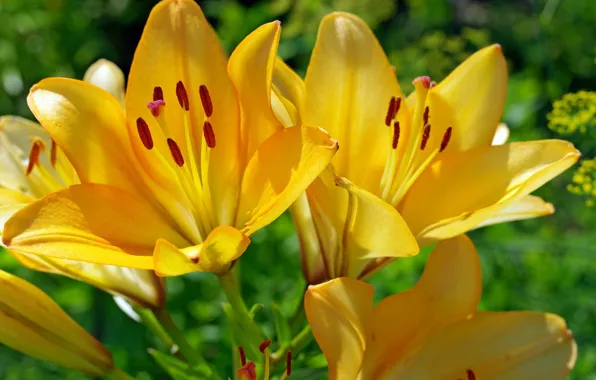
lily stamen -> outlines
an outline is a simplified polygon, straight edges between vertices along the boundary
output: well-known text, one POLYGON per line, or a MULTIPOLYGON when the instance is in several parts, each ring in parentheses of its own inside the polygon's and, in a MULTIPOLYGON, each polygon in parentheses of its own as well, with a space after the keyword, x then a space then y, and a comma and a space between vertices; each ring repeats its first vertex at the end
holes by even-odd
POLYGON ((216 145, 216 141, 215 136, 212 125, 209 121, 205 121, 204 124, 203 128, 203 132, 206 143, 209 148, 214 148, 216 145))
POLYGON ((38 139, 34 140, 30 150, 28 166, 27 165, 26 173, 27 175, 31 174, 31 173, 33 169, 36 165, 39 165, 39 156, 41 152, 45 150, 45 145, 43 141, 38 139))
POLYGON ((391 125, 391 121, 394 119, 396 106, 396 99, 393 95, 390 100, 387 112, 385 119, 385 123, 386 127, 391 125))
POLYGON ((163 91, 161 87, 159 86, 155 86, 157 87, 154 87, 153 97, 153 101, 164 100, 163 91))
POLYGON ((393 126, 394 132, 393 130, 392 148, 395 149, 397 148, 399 140, 400 134, 400 123, 401 122, 398 121, 394 122, 393 126))
POLYGON ((176 95, 179 103, 182 108, 187 111, 190 109, 188 94, 182 81, 178 81, 176 85, 176 95))
POLYGON ((450 125, 445 132, 443 136, 439 152, 441 152, 445 150, 450 140, 452 132, 452 128, 450 125))
POLYGON ((167 143, 173 158, 176 164, 181 168, 184 164, 184 158, 178 145, 172 138, 167 138, 167 143))
POLYGON ((210 95, 208 89, 206 85, 202 84, 199 88, 199 93, 204 111, 206 116, 210 118, 213 113, 213 106, 210 95))
POLYGON ((292 352, 290 351, 288 351, 286 357, 286 370, 280 379, 280 380, 284 380, 285 379, 291 375, 292 366, 292 352))
POLYGON ((426 124, 423 131, 422 138, 420 146, 420 150, 424 150, 430 137, 431 128, 430 124, 426 124))
POLYGON ((430 107, 426 106, 424 111, 423 118, 423 125, 427 125, 428 124, 429 116, 429 108, 430 107))
POLYGON ((137 129, 139 137, 141 141, 146 149, 151 150, 154 146, 154 145, 151 133, 148 125, 146 122, 143 118, 139 117, 138 119, 137 117, 137 129))
POLYGON ((244 351, 242 347, 240 346, 238 346, 239 354, 240 355, 241 365, 244 366, 246 365, 246 356, 244 351))
POLYGON ((57 145, 54 140, 51 140, 50 160, 50 162, 51 166, 55 168, 56 167, 57 159, 57 145))
POLYGON ((466 370, 466 372, 468 380, 476 380, 476 377, 474 373, 471 369, 467 369, 469 370, 466 370))

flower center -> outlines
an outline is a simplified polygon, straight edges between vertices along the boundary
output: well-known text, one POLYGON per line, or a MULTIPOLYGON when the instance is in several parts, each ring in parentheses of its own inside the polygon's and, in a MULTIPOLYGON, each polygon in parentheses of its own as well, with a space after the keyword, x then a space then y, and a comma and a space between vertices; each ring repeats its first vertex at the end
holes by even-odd
POLYGON ((436 85, 427 75, 415 79, 413 82, 416 88, 416 109, 411 120, 401 119, 409 124, 408 132, 400 141, 402 124, 397 119, 402 101, 401 97, 391 97, 385 118, 386 127, 393 125, 393 132, 390 138, 390 146, 380 188, 380 197, 393 206, 397 207, 417 178, 421 175, 425 168, 433 162, 437 155, 447 148, 452 135, 452 126, 447 127, 443 133, 440 144, 432 126, 432 115, 430 107, 427 103, 427 95, 430 89, 436 85), (400 147, 400 143, 406 144, 400 147))
MULTIPOLYGON (((211 118, 214 111, 213 103, 207 86, 202 83, 199 87, 198 92, 203 110, 202 131, 202 139, 199 130, 194 129, 197 123, 196 118, 200 111, 191 114, 191 99, 186 87, 182 81, 178 81, 175 86, 175 96, 182 112, 182 117, 172 108, 169 96, 160 86, 154 87, 151 101, 147 102, 147 107, 151 113, 155 123, 140 117, 136 120, 138 136, 144 148, 157 156, 158 162, 171 168, 176 181, 184 191, 188 206, 193 215, 196 228, 192 238, 197 243, 202 243, 217 223, 211 204, 208 183, 208 172, 210 156, 210 150, 216 148, 216 137, 211 118)), ((180 223, 189 223, 186 219, 180 223)))

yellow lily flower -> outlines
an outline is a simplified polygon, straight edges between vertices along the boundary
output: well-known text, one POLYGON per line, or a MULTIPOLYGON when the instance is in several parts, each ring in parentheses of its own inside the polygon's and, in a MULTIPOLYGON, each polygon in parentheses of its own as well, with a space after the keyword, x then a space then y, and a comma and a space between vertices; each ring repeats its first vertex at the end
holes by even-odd
MULTIPOLYGON (((76 172, 62 151, 38 124, 19 117, 3 116, 0 120, 0 173, 0 236, 5 222, 15 213, 36 200, 52 192, 80 183, 76 172)), ((136 305, 147 307, 159 307, 163 305, 165 297, 162 281, 151 271, 118 267, 16 252, 8 250, 17 260, 30 269, 64 275, 90 284, 114 295, 122 297, 136 305)), ((85 81, 92 83, 111 93, 116 97, 124 95, 124 74, 114 63, 102 59, 90 66, 85 75, 85 81)))
POLYGON ((305 310, 314 335, 328 361, 330 379, 405 379, 412 380, 505 379, 510 380, 545 379, 563 379, 572 369, 576 359, 576 344, 563 319, 556 315, 525 311, 499 312, 481 312, 476 310, 481 296, 481 267, 478 254, 470 239, 464 235, 439 242, 431 254, 419 282, 409 290, 386 298, 373 308, 373 287, 356 279, 341 278, 308 288, 305 299, 305 310))
POLYGON ((276 65, 274 93, 281 100, 276 103, 276 115, 288 125, 299 123, 319 125, 340 141, 342 148, 332 161, 333 168, 322 174, 291 209, 301 242, 305 274, 310 284, 342 276, 362 279, 393 259, 417 254, 417 246, 406 225, 421 247, 488 224, 552 214, 553 205, 529 194, 576 162, 580 153, 567 141, 549 140, 503 144, 508 134, 506 127, 498 128, 504 106, 507 87, 507 66, 499 45, 493 45, 476 52, 437 85, 427 77, 414 79, 415 91, 406 98, 401 90, 392 67, 373 33, 362 20, 351 14, 336 12, 323 18, 304 82, 281 62, 276 65))
POLYGON ((287 209, 328 164, 338 147, 325 131, 314 127, 283 128, 271 111, 270 86, 280 33, 279 21, 265 24, 253 32, 236 48, 228 63, 214 33, 197 4, 190 0, 165 0, 156 5, 152 11, 135 54, 128 82, 124 112, 113 95, 83 82, 60 78, 45 79, 33 87, 28 98, 30 108, 73 165, 82 183, 51 194, 17 212, 5 225, 3 239, 6 245, 15 251, 90 262, 143 269, 153 269, 161 276, 178 275, 194 271, 208 271, 223 275, 245 250, 253 233, 271 222, 287 209))
POLYGON ((115 368, 110 352, 75 322, 55 303, 41 290, 24 280, 0 270, 0 337, 0 343, 33 357, 93 376, 104 376, 120 370, 115 368))

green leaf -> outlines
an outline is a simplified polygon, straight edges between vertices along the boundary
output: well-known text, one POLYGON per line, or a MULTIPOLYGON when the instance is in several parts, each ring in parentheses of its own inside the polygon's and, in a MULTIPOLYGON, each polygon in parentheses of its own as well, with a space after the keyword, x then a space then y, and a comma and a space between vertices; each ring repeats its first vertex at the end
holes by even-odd
POLYGON ((283 314, 279 306, 275 302, 272 306, 272 309, 274 317, 275 325, 277 336, 278 341, 280 345, 284 346, 290 342, 291 338, 291 332, 288 320, 283 314))
POLYGON ((212 371, 205 365, 199 365, 195 367, 191 367, 186 363, 176 358, 153 349, 149 349, 148 352, 163 369, 171 376, 173 380, 201 380, 214 378, 212 371))

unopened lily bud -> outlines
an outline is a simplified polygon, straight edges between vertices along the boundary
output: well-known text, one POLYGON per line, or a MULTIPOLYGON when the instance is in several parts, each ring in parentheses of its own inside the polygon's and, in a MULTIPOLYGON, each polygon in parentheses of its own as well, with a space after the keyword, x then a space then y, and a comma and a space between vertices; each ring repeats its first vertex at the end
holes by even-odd
POLYGON ((105 90, 112 94, 120 103, 123 103, 125 94, 124 85, 124 75, 121 69, 114 63, 105 59, 99 59, 88 68, 84 76, 84 81, 88 82, 105 90))
POLYGON ((0 342, 16 350, 33 357, 93 376, 105 376, 115 370, 111 353, 100 343, 74 321, 53 301, 41 290, 24 280, 0 270, 0 338, 0 342))

